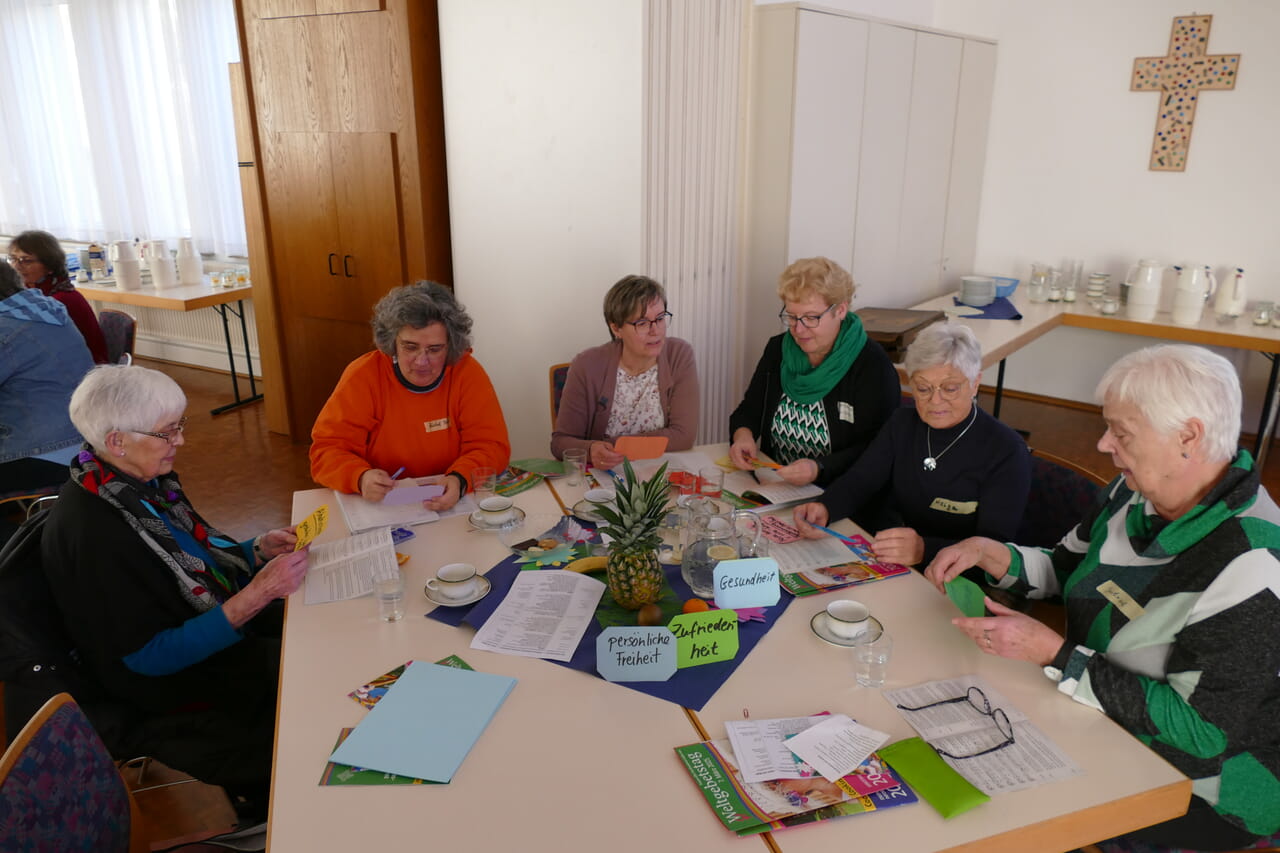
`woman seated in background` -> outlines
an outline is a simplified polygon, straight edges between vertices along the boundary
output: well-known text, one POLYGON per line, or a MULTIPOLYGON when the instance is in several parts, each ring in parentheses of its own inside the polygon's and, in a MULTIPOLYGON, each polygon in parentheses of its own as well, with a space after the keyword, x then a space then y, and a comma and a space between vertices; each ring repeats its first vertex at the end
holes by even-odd
POLYGON ((699 415, 699 391, 695 360, 691 346, 680 338, 667 338, 667 325, 671 317, 663 287, 646 276, 630 275, 614 284, 604 298, 604 315, 611 342, 581 352, 573 359, 568 373, 552 437, 551 451, 558 460, 568 448, 588 449, 590 466, 607 469, 621 463, 623 457, 614 450, 614 441, 621 436, 666 436, 669 451, 689 450, 694 444, 699 415))
POLYGON ((1194 781, 1187 815, 1124 836, 1150 844, 1199 850, 1234 850, 1280 830, 1280 644, 1274 640, 1280 611, 1280 511, 1260 482, 1260 473, 1248 451, 1237 451, 1242 401, 1238 377, 1228 360, 1203 348, 1165 344, 1125 355, 1105 373, 1097 389, 1107 429, 1097 444, 1121 472, 1086 517, 1052 549, 1034 549, 973 537, 942 550, 925 572, 938 587, 976 565, 1001 587, 1032 599, 1063 595, 1066 612, 1066 638, 1035 619, 986 600, 992 616, 952 620, 985 652, 1039 665, 1062 693, 1105 713, 1194 781))
POLYGON ((318 484, 346 493, 360 493, 366 500, 380 501, 393 486, 393 474, 403 468, 404 475, 444 486, 444 494, 424 502, 426 508, 438 511, 451 509, 468 490, 475 468, 505 469, 511 456, 508 432, 498 398, 487 373, 471 353, 471 319, 450 290, 438 284, 424 281, 391 290, 374 308, 373 324, 376 349, 349 364, 313 426, 310 455, 312 476, 318 484))
POLYGON ((921 331, 908 349, 904 360, 916 406, 897 409, 871 445, 852 468, 830 485, 819 500, 796 508, 794 515, 798 528, 808 536, 823 536, 810 525, 827 525, 830 520, 851 517, 865 529, 875 533, 872 546, 880 561, 922 567, 944 546, 975 534, 1005 541, 1016 535, 1030 489, 1030 457, 1026 444, 1017 433, 979 408, 976 401, 981 372, 981 349, 972 331, 964 326, 938 322, 921 331))
MULTIPOLYGON (((16 270, 0 263, 0 492, 35 492, 59 485, 68 478, 67 465, 81 439, 68 414, 68 404, 77 385, 93 364, 84 341, 61 304, 36 290, 24 288, 16 270)), ((6 526, 0 541, 14 531, 6 526)))
POLYGON ((781 274, 777 291, 784 308, 778 316, 787 332, 769 339, 744 397, 730 418, 730 457, 737 468, 752 470, 761 451, 784 465, 778 472, 788 483, 828 485, 859 458, 900 402, 899 380, 894 367, 879 344, 869 340, 859 318, 849 310, 855 284, 847 271, 828 259, 819 257, 795 261, 781 274))
POLYGON ((104 365, 108 360, 106 343, 96 316, 85 297, 74 288, 66 268, 66 256, 55 236, 45 231, 29 230, 21 233, 10 242, 8 250, 9 263, 17 269, 27 287, 36 289, 63 304, 87 346, 95 363, 104 365))
POLYGON ((116 700, 135 711, 139 722, 137 750, 251 802, 255 816, 264 816, 270 777, 280 648, 281 606, 269 607, 298 588, 306 574, 307 550, 296 551, 293 529, 274 530, 242 543, 229 539, 196 513, 172 467, 184 437, 186 398, 180 387, 165 374, 142 367, 105 366, 89 371, 71 398, 70 415, 86 442, 44 525, 41 560, 52 592, 89 675, 116 700))

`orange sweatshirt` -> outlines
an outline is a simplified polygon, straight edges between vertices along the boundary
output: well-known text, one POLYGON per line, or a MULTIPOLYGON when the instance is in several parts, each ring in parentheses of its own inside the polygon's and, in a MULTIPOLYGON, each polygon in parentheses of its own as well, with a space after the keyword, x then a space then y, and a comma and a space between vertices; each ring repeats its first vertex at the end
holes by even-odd
POLYGON ((483 466, 503 471, 509 462, 510 446, 505 420, 495 391, 486 372, 468 351, 455 365, 448 366, 439 385, 430 392, 414 393, 399 382, 390 357, 374 350, 349 364, 313 426, 310 454, 312 478, 319 484, 346 493, 357 493, 359 477, 364 471, 377 468, 392 473, 404 465, 404 476, 413 477, 459 472, 471 483, 473 469, 483 466))

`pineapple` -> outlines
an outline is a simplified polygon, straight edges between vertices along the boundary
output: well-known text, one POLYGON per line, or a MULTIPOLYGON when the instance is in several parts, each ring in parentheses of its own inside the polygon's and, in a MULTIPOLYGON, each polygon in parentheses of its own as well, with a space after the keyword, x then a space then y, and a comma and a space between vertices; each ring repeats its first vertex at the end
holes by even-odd
POLYGON ((668 486, 665 463, 649 481, 639 481, 630 463, 626 461, 624 465, 625 481, 617 485, 615 506, 600 506, 597 511, 609 525, 601 530, 613 539, 606 565, 608 590, 617 604, 626 610, 636 610, 647 604, 656 602, 662 597, 664 574, 656 554, 660 539, 657 530, 666 509, 668 486))

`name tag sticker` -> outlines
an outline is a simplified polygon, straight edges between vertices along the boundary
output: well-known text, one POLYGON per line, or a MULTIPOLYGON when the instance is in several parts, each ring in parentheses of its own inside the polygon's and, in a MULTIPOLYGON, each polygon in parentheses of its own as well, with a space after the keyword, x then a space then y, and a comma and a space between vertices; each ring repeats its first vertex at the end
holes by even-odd
POLYGON ((1145 611, 1143 607, 1115 582, 1110 580, 1096 587, 1097 591, 1107 599, 1125 616, 1131 621, 1143 615, 1145 611))
POLYGON ((612 682, 667 681, 677 670, 676 638, 668 628, 660 626, 654 627, 615 626, 605 629, 597 638, 597 669, 601 676, 612 682))
POLYGON ((837 407, 839 420, 851 423, 855 423, 854 409, 851 403, 844 402, 839 402, 837 407))
POLYGON ((672 618, 667 626, 677 639, 677 667, 683 668, 732 659, 736 656, 739 647, 738 618, 736 613, 730 610, 714 610, 705 612, 678 615, 672 618))
POLYGON ((979 505, 979 501, 956 501, 940 497, 936 497, 932 502, 930 506, 931 509, 953 514, 964 515, 975 514, 979 505))
POLYGON ((429 433, 448 429, 449 419, 447 417, 425 422, 424 425, 425 431, 429 433))
POLYGON ((778 564, 775 559, 764 557, 721 561, 714 567, 713 574, 716 606, 723 609, 733 609, 772 606, 778 602, 780 595, 778 564))

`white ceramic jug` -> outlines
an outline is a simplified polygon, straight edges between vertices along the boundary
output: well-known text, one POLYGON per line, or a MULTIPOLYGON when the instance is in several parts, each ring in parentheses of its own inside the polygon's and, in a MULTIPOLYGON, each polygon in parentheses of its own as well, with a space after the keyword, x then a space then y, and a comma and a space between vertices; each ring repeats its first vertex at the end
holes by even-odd
POLYGON ((1151 259, 1141 259, 1136 266, 1131 267, 1126 278, 1128 285, 1127 312, 1129 317, 1136 320, 1147 322, 1153 321, 1160 301, 1165 265, 1151 259))
POLYGON ((148 245, 147 252, 147 262, 151 273, 152 283, 157 290, 167 289, 175 286, 177 281, 177 274, 173 259, 169 251, 165 240, 151 240, 148 245))
POLYGON ((189 238, 180 238, 177 256, 178 280, 183 285, 197 285, 202 283, 203 271, 203 264, 202 257, 196 252, 193 240, 189 238))
POLYGON ((1215 301, 1215 315, 1220 323, 1240 316, 1244 313, 1247 303, 1247 291, 1243 268, 1236 268, 1232 280, 1224 283, 1219 287, 1215 301))
POLYGON ((1186 326, 1197 325, 1200 321, 1204 306, 1216 288, 1216 281, 1210 269, 1203 265, 1191 263, 1181 266, 1172 309, 1172 318, 1174 323, 1186 326))

